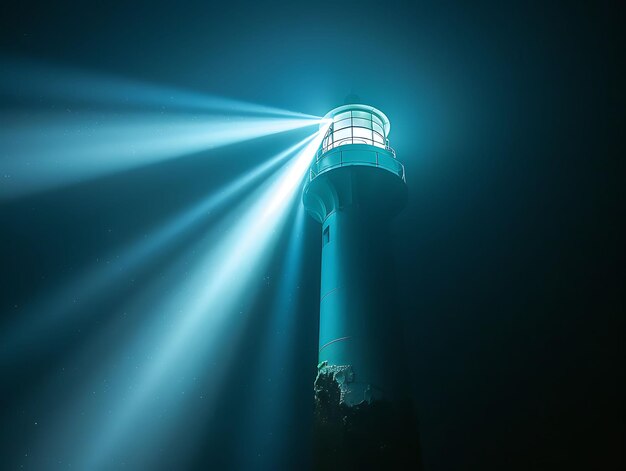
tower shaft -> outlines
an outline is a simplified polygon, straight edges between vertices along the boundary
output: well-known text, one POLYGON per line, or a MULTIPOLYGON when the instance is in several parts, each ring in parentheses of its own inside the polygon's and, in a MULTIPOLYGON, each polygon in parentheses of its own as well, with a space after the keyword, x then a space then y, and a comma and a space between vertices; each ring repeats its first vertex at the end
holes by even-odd
POLYGON ((367 200, 376 195, 370 194, 368 180, 378 176, 374 168, 347 167, 339 178, 333 178, 333 194, 337 195, 336 209, 327 216, 322 227, 322 256, 320 306, 319 364, 344 369, 344 373, 338 377, 342 391, 341 401, 349 405, 386 398, 391 399, 402 393, 404 379, 403 356, 398 346, 402 344, 402 335, 397 320, 397 307, 393 266, 393 247, 389 237, 389 214, 378 209, 367 200))

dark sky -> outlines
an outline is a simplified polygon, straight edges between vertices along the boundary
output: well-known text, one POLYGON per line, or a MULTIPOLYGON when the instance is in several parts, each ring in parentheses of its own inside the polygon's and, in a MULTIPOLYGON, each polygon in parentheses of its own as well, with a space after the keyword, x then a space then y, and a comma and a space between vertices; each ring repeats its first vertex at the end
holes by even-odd
MULTIPOLYGON (((406 168, 410 203, 394 223, 398 275, 426 470, 491 469, 621 469, 624 451, 624 304, 622 207, 623 181, 618 163, 623 132, 624 77, 617 70, 624 47, 617 34, 616 7, 598 2, 569 2, 559 5, 500 2, 471 6, 446 2, 298 2, 274 3, 150 2, 17 2, 4 7, 0 27, 0 50, 3 56, 141 80, 318 115, 340 105, 350 91, 387 113, 392 123, 390 141, 406 168)), ((223 168, 195 159, 163 163, 112 177, 3 204, 0 215, 2 326, 20 313, 14 307, 40 295, 58 280, 77 272, 92 255, 131 240, 164 215, 173 214, 204 191, 237 174, 266 143, 263 139, 256 147, 225 149, 223 168)), ((22 416, 54 407, 54 397, 23 405, 19 397, 39 387, 55 360, 71 353, 98 331, 108 309, 127 294, 123 290, 105 296, 79 331, 54 337, 44 355, 2 360, 2 456, 23 445, 30 437, 22 416)), ((306 237, 311 249, 306 256, 296 356, 304 366, 292 383, 299 419, 288 426, 299 432, 308 428, 309 392, 315 361, 319 265, 319 226, 307 220, 306 237)), ((237 419, 250 411, 238 408, 239 395, 228 390, 223 397, 229 412, 216 415, 221 433, 206 427, 206 447, 187 463, 227 470, 237 446, 237 419)), ((247 332, 233 370, 244 370, 258 347, 254 325, 247 332)), ((306 441, 293 434, 286 469, 302 466, 307 462, 306 441)), ((182 437, 172 453, 187 452, 182 437)), ((164 465, 175 468, 175 455, 164 465)), ((246 381, 233 374, 232 383, 246 381)))

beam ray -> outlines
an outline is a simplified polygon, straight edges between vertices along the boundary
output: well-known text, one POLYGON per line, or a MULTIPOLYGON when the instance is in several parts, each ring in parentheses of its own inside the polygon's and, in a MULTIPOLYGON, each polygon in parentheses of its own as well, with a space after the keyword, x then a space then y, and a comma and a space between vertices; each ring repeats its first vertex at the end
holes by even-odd
POLYGON ((0 115, 0 200, 29 194, 181 156, 318 124, 317 120, 275 118, 166 116, 158 114, 142 114, 70 113, 63 115, 53 113, 19 117, 13 114, 0 115))
POLYGON ((251 396, 246 402, 252 409, 248 415, 247 427, 240 436, 242 450, 239 469, 286 469, 290 467, 287 463, 289 440, 290 411, 295 409, 290 381, 296 376, 294 370, 296 363, 291 353, 294 349, 295 327, 298 315, 296 311, 303 251, 302 238, 305 212, 302 204, 298 204, 295 217, 284 256, 275 302, 266 330, 262 336, 265 340, 264 347, 251 370, 254 375, 253 386, 249 389, 251 396))
POLYGON ((146 413, 148 403, 153 407, 168 400, 182 408, 182 403, 167 393, 168 378, 175 374, 189 378, 203 370, 208 354, 224 343, 223 337, 228 326, 236 331, 242 319, 233 312, 252 285, 253 276, 258 276, 268 260, 287 212, 324 134, 326 123, 314 139, 270 182, 236 210, 236 220, 224 238, 199 259, 195 268, 187 277, 176 295, 169 296, 169 305, 162 308, 181 313, 175 325, 168 329, 167 337, 160 340, 158 353, 139 377, 130 397, 118 405, 88 446, 82 459, 86 469, 106 469, 109 460, 134 430, 139 417, 146 413))
POLYGON ((58 328, 68 327, 76 316, 83 314, 91 303, 100 295, 111 290, 114 284, 134 277, 136 273, 158 254, 174 243, 182 235, 210 216, 212 212, 228 203, 315 138, 315 133, 274 156, 232 182, 215 191, 187 210, 161 226, 147 237, 136 240, 118 253, 113 253, 103 258, 103 263, 98 263, 86 270, 77 278, 67 283, 39 302, 26 309, 15 324, 3 329, 0 353, 0 363, 8 360, 27 347, 30 354, 34 353, 45 346, 44 338, 51 332, 60 333, 58 328))
POLYGON ((321 119, 315 116, 257 104, 164 86, 104 74, 100 74, 69 67, 50 66, 26 60, 0 56, 0 62, 3 73, 0 77, 0 93, 21 101, 35 100, 39 105, 43 101, 60 102, 66 104, 90 104, 147 109, 192 111, 267 115, 306 119, 321 119))

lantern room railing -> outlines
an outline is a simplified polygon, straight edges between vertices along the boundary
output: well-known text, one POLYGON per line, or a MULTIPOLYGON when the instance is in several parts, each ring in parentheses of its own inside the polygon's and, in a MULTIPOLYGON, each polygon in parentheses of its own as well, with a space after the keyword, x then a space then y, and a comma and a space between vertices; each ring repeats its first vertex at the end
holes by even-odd
POLYGON ((404 181, 406 181, 404 165, 395 158, 395 154, 392 150, 385 148, 373 151, 369 144, 365 145, 361 144, 356 144, 353 146, 347 146, 324 153, 314 161, 310 168, 309 180, 312 180, 319 175, 329 170, 340 167, 353 166, 364 166, 377 167, 393 173, 400 177, 404 181))
POLYGON ((361 109, 357 110, 348 110, 337 114, 332 117, 333 121, 324 138, 320 149, 322 154, 336 147, 347 144, 365 144, 383 148, 388 148, 388 142, 386 138, 384 126, 382 118, 373 112, 361 109))

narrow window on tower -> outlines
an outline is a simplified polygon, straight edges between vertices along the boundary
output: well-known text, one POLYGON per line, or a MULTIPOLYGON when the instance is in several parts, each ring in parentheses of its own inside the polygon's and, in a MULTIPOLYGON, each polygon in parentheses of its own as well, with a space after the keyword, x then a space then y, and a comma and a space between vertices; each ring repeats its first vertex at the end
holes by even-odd
POLYGON ((323 231, 323 247, 330 241, 329 234, 329 226, 326 226, 323 231))

